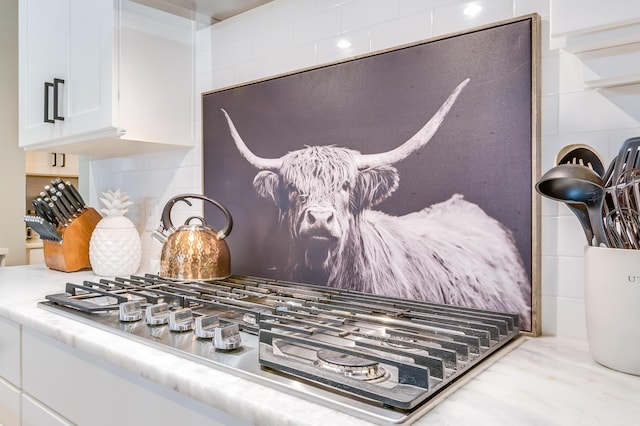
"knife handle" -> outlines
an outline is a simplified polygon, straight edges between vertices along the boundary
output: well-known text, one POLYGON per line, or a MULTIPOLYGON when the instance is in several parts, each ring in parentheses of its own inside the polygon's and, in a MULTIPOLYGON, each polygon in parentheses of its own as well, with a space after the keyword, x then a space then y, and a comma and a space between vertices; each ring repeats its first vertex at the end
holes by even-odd
POLYGON ((61 191, 57 191, 59 192, 56 192, 56 196, 61 202, 69 213, 74 217, 77 217, 76 210, 75 206, 72 205, 66 197, 61 191))
POLYGON ((88 208, 81 195, 71 182, 67 181, 66 185, 77 200, 82 206, 84 209, 88 208))
POLYGON ((58 221, 60 225, 67 226, 68 226, 67 220, 66 219, 58 209, 54 203, 52 201, 48 204, 53 213, 58 221))
POLYGON ((70 188, 60 181, 56 186, 59 190, 74 207, 77 212, 83 212, 83 206, 81 202, 76 199, 72 192, 70 188))
POLYGON ((50 194, 51 195, 55 195, 56 191, 56 189, 55 188, 50 186, 51 185, 45 185, 44 188, 46 193, 50 194))
POLYGON ((68 211, 66 207, 56 195, 52 195, 51 200, 58 210, 62 215, 65 219, 65 221, 72 221, 72 213, 68 211))
POLYGON ((55 226, 57 225, 57 221, 47 202, 46 202, 41 198, 43 197, 39 197, 33 201, 37 202, 41 209, 44 213, 43 217, 49 221, 49 222, 55 226))
POLYGON ((32 200, 32 205, 34 206, 36 213, 48 222, 52 223, 56 223, 56 220, 49 214, 48 210, 49 210, 47 205, 45 209, 45 206, 43 202, 39 197, 38 199, 36 199, 32 200))

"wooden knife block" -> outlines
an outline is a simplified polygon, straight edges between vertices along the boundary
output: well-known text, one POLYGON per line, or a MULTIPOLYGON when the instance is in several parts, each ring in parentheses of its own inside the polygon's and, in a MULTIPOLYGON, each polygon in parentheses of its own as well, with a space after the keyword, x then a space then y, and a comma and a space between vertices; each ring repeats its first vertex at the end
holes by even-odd
POLYGON ((62 238, 62 242, 43 241, 45 263, 48 268, 65 272, 73 272, 87 269, 91 269, 89 254, 89 247, 91 235, 98 222, 103 218, 94 208, 88 208, 82 214, 66 227, 59 227, 58 231, 62 238))

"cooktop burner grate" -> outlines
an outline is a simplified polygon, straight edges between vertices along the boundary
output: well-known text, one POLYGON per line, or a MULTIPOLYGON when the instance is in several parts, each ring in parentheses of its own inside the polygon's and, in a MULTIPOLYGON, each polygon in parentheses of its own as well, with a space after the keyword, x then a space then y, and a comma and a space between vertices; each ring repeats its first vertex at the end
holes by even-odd
POLYGON ((299 283, 235 275, 223 280, 209 282, 165 279, 155 275, 146 275, 67 284, 64 293, 47 295, 42 307, 208 365, 224 368, 261 382, 379 423, 397 423, 409 421, 424 412, 428 402, 475 369, 486 359, 519 336, 518 315, 387 297, 299 283))

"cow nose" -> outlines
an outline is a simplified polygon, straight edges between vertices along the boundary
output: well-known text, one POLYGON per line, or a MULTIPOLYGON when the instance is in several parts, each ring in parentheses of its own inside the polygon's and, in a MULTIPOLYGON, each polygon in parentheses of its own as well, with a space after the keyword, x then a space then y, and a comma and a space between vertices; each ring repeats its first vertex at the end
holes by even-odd
POLYGON ((322 226, 323 225, 328 225, 332 223, 334 218, 333 212, 331 210, 319 209, 309 209, 306 215, 308 223, 312 225, 322 226))

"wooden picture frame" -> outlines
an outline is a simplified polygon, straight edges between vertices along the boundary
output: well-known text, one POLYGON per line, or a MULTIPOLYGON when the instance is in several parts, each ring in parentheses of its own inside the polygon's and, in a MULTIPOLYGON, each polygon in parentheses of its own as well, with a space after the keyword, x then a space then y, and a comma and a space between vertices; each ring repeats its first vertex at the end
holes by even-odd
MULTIPOLYGON (((251 154, 263 158, 276 158, 308 146, 336 146, 356 150, 363 154, 389 152, 406 141, 431 118, 459 84, 469 79, 434 135, 425 146, 393 165, 399 178, 397 189, 372 208, 389 216, 403 216, 444 202, 457 193, 503 225, 512 235, 528 281, 526 332, 536 335, 540 333, 540 275, 539 202, 533 191, 535 181, 539 175, 539 105, 540 18, 533 14, 462 32, 427 40, 355 58, 210 92, 203 94, 203 170, 204 194, 227 206, 234 219, 234 230, 227 240, 231 249, 232 273, 290 280, 297 279, 290 271, 292 236, 286 210, 273 204, 275 200, 259 196, 253 183, 259 170, 239 150, 224 111, 251 154)), ((214 210, 205 210, 205 218, 214 228, 220 220, 214 210)), ((447 224, 452 229, 465 227, 467 220, 447 224)), ((478 297, 502 298, 499 291, 494 295, 478 297)))

